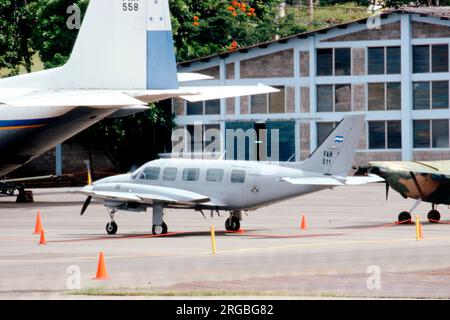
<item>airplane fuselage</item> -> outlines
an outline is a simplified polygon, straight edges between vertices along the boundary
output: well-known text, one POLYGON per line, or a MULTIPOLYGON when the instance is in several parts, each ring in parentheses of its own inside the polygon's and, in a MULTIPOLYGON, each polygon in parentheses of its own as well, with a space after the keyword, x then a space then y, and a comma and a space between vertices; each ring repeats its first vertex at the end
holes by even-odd
POLYGON ((59 144, 70 138, 104 118, 114 113, 118 109, 110 108, 98 109, 86 107, 14 107, 6 105, 0 105, 0 177, 4 176, 59 144))
POLYGON ((279 180, 286 177, 304 177, 313 176, 318 174, 305 172, 301 170, 280 165, 249 161, 209 160, 162 159, 151 162, 142 167, 131 174, 121 175, 100 180, 94 183, 92 187, 94 191, 117 192, 123 192, 131 194, 141 194, 152 193, 152 190, 166 188, 190 191, 208 197, 211 201, 184 206, 179 204, 169 205, 165 207, 183 207, 201 209, 240 210, 252 210, 294 197, 330 188, 326 186, 294 185, 279 180), (153 170, 154 174, 150 176, 145 175, 145 170, 149 171, 153 170), (166 173, 171 171, 170 176, 166 173))

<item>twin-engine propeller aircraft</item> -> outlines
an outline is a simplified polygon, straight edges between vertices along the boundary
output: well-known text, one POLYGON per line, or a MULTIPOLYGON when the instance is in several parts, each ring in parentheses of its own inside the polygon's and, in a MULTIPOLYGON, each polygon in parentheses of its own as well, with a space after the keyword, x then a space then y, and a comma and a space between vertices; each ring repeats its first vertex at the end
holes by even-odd
POLYGON ((385 179, 386 183, 386 199, 388 199, 389 186, 406 198, 417 199, 410 211, 404 211, 399 214, 398 218, 399 222, 403 223, 411 221, 411 212, 419 205, 421 201, 431 203, 432 208, 428 213, 428 218, 430 222, 439 222, 441 218, 440 212, 436 209, 439 204, 450 205, 450 160, 444 161, 400 161, 370 162, 368 168, 369 172, 376 174, 385 179))
POLYGON ((197 211, 210 210, 212 214, 221 210, 229 211, 230 215, 225 224, 226 230, 239 231, 243 211, 254 210, 261 207, 302 195, 339 186, 362 184, 384 180, 374 175, 359 177, 346 177, 351 168, 364 121, 365 115, 352 115, 344 118, 318 149, 306 160, 300 163, 286 162, 276 164, 250 161, 207 160, 163 159, 150 162, 132 173, 103 179, 85 187, 80 192, 88 196, 82 208, 81 215, 85 212, 93 198, 103 201, 109 212, 110 220, 106 227, 107 234, 115 234, 118 228, 114 218, 117 210, 145 212, 149 206, 153 208, 153 233, 157 235, 168 233, 168 228, 163 220, 164 208, 176 208, 193 209, 197 211))
POLYGON ((254 86, 180 87, 179 82, 209 79, 210 77, 199 74, 185 73, 177 75, 170 14, 168 0, 90 0, 85 16, 69 61, 63 67, 7 78, 0 80, 0 177, 4 176, 85 129, 107 117, 122 117, 146 110, 148 103, 171 98, 178 97, 191 101, 210 100, 245 95, 259 94, 279 91, 273 88, 261 85, 254 86))

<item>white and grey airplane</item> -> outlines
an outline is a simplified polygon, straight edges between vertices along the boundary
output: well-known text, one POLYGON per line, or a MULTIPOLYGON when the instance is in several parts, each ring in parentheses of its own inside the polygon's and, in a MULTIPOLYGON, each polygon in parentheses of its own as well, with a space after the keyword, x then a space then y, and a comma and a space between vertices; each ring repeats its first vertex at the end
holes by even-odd
POLYGON ((180 82, 210 79, 208 76, 192 73, 177 74, 170 14, 168 0, 90 0, 85 16, 69 61, 63 67, 7 78, 0 80, 0 178, 104 118, 125 116, 146 110, 149 103, 165 99, 178 97, 191 101, 197 101, 274 92, 279 90, 263 85, 252 86, 188 87, 179 87, 180 82))
POLYGON ((344 118, 318 149, 304 162, 285 162, 276 164, 250 161, 162 159, 147 163, 133 173, 106 178, 85 187, 80 192, 88 196, 82 208, 81 215, 85 212, 93 198, 103 201, 109 212, 110 220, 106 227, 107 234, 115 234, 118 228, 113 216, 118 210, 140 212, 146 211, 148 207, 153 207, 153 233, 157 235, 168 233, 168 229, 163 217, 165 208, 174 208, 193 209, 198 211, 211 210, 211 214, 220 210, 229 211, 230 215, 225 224, 226 230, 239 231, 243 211, 249 211, 281 201, 322 190, 345 185, 353 185, 384 181, 376 175, 355 177, 347 175, 351 168, 364 121, 365 115, 351 115, 344 118))

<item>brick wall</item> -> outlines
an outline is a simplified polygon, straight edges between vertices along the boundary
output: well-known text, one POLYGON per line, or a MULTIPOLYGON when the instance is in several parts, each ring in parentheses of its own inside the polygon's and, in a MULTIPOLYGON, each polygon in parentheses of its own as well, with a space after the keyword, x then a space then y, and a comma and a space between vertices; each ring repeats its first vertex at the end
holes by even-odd
POLYGON ((286 113, 294 113, 295 111, 295 88, 293 87, 286 87, 286 113))
POLYGON ((299 138, 300 144, 300 161, 304 160, 309 157, 310 153, 310 123, 308 122, 300 122, 300 140, 299 138))
POLYGON ((233 63, 231 63, 226 65, 226 79, 230 80, 235 78, 235 64, 233 63))
POLYGON ((366 85, 364 84, 355 84, 352 86, 353 98, 353 104, 352 102, 353 107, 353 111, 365 111, 366 109, 366 85))
POLYGON ((235 113, 235 98, 229 98, 227 99, 226 100, 226 114, 229 115, 234 115, 235 113))
POLYGON ((435 38, 450 37, 450 28, 445 26, 434 24, 412 21, 412 37, 415 38, 435 38))
POLYGON ((300 73, 301 77, 309 77, 310 72, 309 67, 309 51, 300 51, 300 73))
POLYGON ((414 161, 419 161, 438 160, 449 160, 450 158, 450 151, 432 150, 430 151, 414 151, 413 153, 413 157, 414 161))
POLYGON ((250 97, 248 96, 243 96, 245 97, 241 97, 240 108, 240 113, 243 114, 250 114, 250 97))
POLYGON ((302 87, 300 88, 301 102, 300 100, 301 112, 304 113, 309 113, 310 111, 310 88, 308 87, 302 87))
POLYGON ((323 40, 321 42, 351 41, 377 40, 400 39, 400 33, 401 35, 400 28, 400 22, 392 22, 394 23, 384 24, 378 29, 367 29, 353 33, 345 34, 341 36, 336 37, 323 40))
POLYGON ((385 152, 379 151, 381 152, 357 152, 355 156, 355 165, 359 166, 363 166, 368 164, 368 162, 373 161, 401 161, 401 152, 385 152))
POLYGON ((220 68, 219 66, 216 66, 214 67, 207 68, 205 69, 198 70, 195 72, 207 75, 215 78, 218 79, 220 78, 220 68))
POLYGON ((366 73, 365 52, 365 48, 352 48, 352 74, 356 76, 357 75, 365 75, 366 73))
POLYGON ((173 113, 175 113, 175 115, 180 116, 186 115, 185 105, 185 101, 181 99, 173 99, 172 110, 173 113))
POLYGON ((262 56, 251 59, 241 61, 241 73, 240 78, 261 78, 292 77, 294 76, 293 67, 293 50, 291 49, 277 52, 272 54, 262 56))

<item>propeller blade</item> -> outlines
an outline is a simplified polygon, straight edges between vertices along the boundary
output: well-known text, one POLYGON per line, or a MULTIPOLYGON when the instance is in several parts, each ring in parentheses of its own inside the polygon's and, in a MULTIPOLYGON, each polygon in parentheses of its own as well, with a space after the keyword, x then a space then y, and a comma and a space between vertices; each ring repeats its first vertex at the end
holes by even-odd
POLYGON ((80 215, 83 216, 83 215, 87 209, 91 202, 92 198, 92 196, 88 196, 84 203, 82 208, 81 213, 80 215))
POLYGON ((386 188, 386 200, 388 200, 389 190, 389 184, 386 180, 385 184, 386 188))

